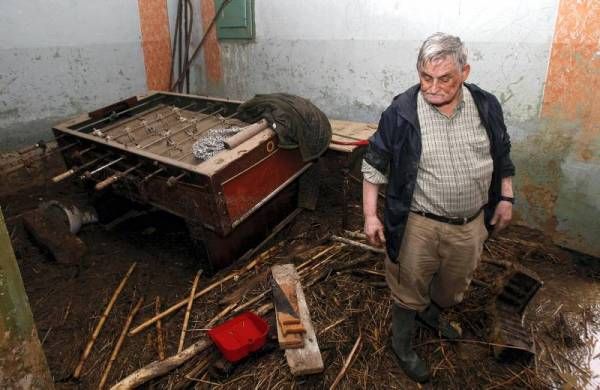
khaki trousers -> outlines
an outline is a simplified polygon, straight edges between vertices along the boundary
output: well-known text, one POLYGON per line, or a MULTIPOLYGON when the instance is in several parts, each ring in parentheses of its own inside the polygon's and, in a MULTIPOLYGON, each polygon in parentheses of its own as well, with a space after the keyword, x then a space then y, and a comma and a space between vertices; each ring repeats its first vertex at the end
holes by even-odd
POLYGON ((461 302, 472 279, 473 273, 479 263, 484 243, 488 236, 484 223, 483 213, 466 225, 453 225, 427 218, 410 212, 401 246, 397 263, 392 263, 387 256, 385 262, 386 280, 394 299, 400 306, 411 310, 422 311, 433 301, 442 307, 448 307, 461 302))

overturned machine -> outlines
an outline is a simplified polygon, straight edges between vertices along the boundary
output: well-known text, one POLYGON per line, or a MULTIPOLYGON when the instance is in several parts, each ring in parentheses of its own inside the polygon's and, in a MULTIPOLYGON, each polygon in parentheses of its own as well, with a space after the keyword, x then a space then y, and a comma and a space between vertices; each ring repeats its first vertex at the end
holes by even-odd
POLYGON ((214 270, 228 265, 241 256, 267 235, 274 226, 286 217, 296 208, 297 180, 311 165, 312 161, 304 161, 299 150, 281 148, 277 135, 265 119, 249 124, 236 118, 240 102, 215 98, 159 92, 140 99, 134 97, 75 118, 55 126, 53 130, 68 171, 53 178, 55 182, 71 177, 81 180, 94 191, 103 192, 110 191, 136 202, 153 206, 183 218, 188 227, 195 246, 214 270))

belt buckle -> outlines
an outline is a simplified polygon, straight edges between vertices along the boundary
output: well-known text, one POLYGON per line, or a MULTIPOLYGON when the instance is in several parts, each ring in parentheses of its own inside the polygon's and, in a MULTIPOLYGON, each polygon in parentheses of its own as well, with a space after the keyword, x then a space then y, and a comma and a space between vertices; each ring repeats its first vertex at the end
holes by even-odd
POLYGON ((463 225, 466 225, 468 222, 468 217, 463 217, 463 225))

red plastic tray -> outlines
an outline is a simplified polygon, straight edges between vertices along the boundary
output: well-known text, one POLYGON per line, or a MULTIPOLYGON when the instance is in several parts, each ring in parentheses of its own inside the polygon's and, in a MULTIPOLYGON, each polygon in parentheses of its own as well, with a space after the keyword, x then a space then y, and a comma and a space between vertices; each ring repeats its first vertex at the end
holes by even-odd
POLYGON ((257 351, 264 346, 269 327, 267 322, 252 312, 245 312, 207 331, 209 336, 227 360, 231 362, 236 362, 244 358, 251 352, 257 351))

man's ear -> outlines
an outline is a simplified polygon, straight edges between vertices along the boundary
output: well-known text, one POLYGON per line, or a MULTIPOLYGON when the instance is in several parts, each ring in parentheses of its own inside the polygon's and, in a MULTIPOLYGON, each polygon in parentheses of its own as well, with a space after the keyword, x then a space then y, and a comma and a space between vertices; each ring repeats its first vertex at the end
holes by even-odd
POLYGON ((463 67, 462 73, 463 83, 467 79, 470 73, 470 66, 469 64, 465 64, 463 67))

